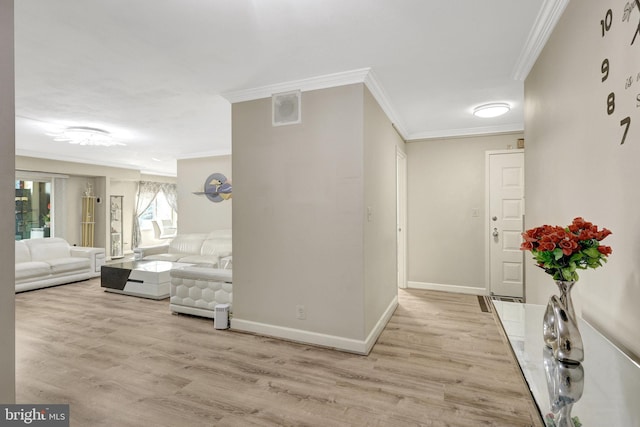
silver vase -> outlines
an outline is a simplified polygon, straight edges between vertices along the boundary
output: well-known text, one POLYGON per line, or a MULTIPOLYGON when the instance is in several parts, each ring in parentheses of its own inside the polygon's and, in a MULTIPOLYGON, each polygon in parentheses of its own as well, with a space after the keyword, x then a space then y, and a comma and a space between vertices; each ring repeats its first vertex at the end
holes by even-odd
POLYGON ((583 344, 576 317, 571 296, 571 290, 576 281, 555 281, 560 291, 560 296, 553 295, 550 299, 545 312, 543 320, 543 335, 546 346, 552 349, 554 357, 559 360, 568 363, 581 363, 584 359, 584 353, 583 344))

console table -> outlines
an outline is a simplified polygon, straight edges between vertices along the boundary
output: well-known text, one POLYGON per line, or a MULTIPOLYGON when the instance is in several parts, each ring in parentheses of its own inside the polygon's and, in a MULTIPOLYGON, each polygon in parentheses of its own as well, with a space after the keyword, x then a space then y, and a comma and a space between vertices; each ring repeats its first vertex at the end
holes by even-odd
POLYGON ((540 305, 493 301, 493 305, 532 395, 547 426, 554 426, 558 419, 558 402, 572 402, 571 416, 578 418, 583 427, 609 426, 632 427, 640 427, 640 366, 624 354, 584 320, 579 319, 579 326, 584 345, 585 357, 582 365, 560 366, 545 346, 542 333, 543 316, 546 306, 540 305), (573 387, 573 397, 564 397, 562 379, 566 380, 568 375, 572 378, 569 387, 573 387), (552 402, 555 398, 555 408, 552 408, 552 402))

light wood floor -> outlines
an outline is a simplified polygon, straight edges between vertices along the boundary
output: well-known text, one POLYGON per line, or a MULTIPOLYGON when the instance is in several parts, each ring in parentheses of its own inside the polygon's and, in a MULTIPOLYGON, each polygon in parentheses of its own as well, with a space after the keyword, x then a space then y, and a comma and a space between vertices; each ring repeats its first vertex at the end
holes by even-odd
POLYGON ((70 403, 71 426, 281 426, 542 426, 528 392, 491 313, 482 313, 475 296, 413 290, 399 292, 399 307, 369 356, 361 356, 247 334, 215 330, 211 320, 169 313, 168 301, 155 301, 102 292, 98 279, 16 295, 17 403, 70 403))

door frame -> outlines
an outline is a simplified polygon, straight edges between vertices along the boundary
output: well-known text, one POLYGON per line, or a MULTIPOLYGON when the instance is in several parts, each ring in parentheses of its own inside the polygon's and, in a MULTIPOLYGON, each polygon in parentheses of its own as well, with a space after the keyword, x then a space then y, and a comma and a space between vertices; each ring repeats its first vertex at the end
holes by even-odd
MULTIPOLYGON (((491 240, 487 231, 491 229, 490 208, 490 155, 497 155, 519 153, 524 153, 525 149, 505 149, 503 150, 491 150, 485 151, 485 217, 483 222, 485 229, 484 235, 485 249, 485 295, 491 295, 491 259, 490 255, 491 249, 491 240)), ((526 286, 524 272, 523 273, 523 293, 524 295, 526 286)), ((524 209, 526 209, 526 202, 524 205, 524 209)), ((523 216, 523 226, 524 224, 524 214, 523 216)), ((525 182, 525 190, 526 188, 526 180, 525 182)))
POLYGON ((397 283, 398 288, 404 289, 408 287, 407 274, 407 176, 408 165, 407 164, 407 154, 398 148, 396 148, 396 193, 397 197, 396 216, 396 245, 397 283))

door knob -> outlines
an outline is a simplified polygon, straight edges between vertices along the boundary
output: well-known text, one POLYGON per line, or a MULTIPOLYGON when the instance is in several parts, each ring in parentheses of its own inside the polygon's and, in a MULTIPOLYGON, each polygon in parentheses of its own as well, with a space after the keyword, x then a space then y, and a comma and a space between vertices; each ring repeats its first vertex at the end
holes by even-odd
POLYGON ((498 237, 499 236, 499 232, 498 232, 497 228, 494 228, 492 235, 495 237, 498 237))

